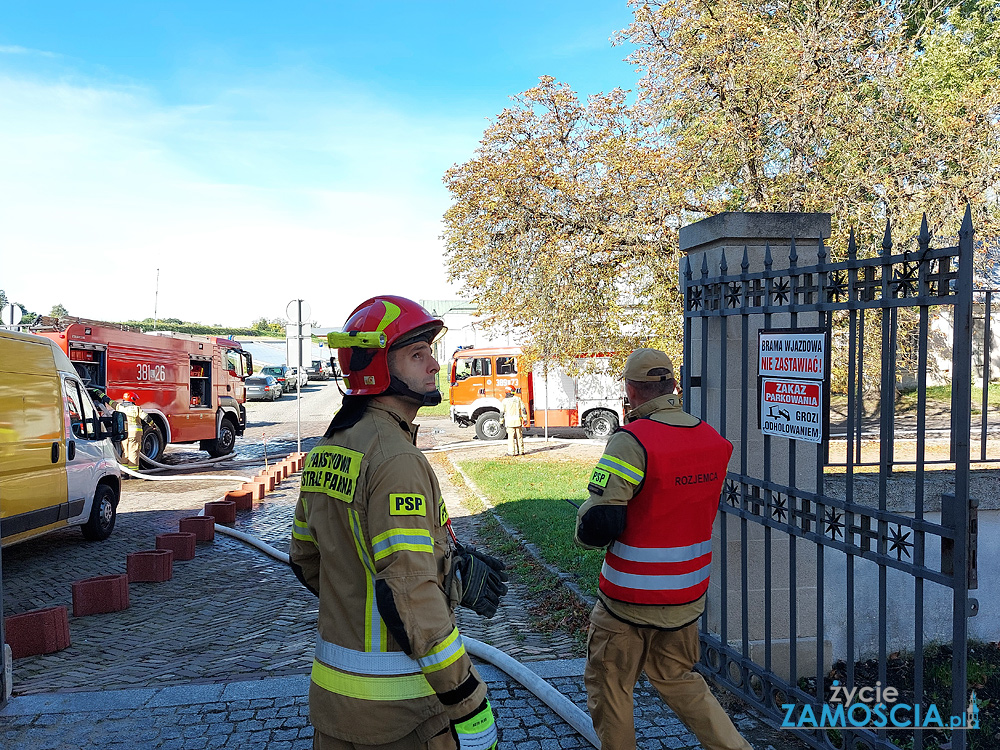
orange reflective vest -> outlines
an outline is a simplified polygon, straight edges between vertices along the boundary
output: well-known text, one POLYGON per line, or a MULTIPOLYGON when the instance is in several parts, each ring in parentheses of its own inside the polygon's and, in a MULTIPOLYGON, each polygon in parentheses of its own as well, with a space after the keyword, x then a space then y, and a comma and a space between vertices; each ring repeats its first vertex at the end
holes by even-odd
POLYGON ((701 597, 708 589, 711 564, 712 530, 733 445, 704 421, 693 427, 672 426, 643 417, 622 428, 636 437, 645 450, 647 459, 644 478, 638 491, 628 503, 625 530, 608 548, 599 579, 600 591, 612 599, 636 604, 673 605, 689 603, 701 597))

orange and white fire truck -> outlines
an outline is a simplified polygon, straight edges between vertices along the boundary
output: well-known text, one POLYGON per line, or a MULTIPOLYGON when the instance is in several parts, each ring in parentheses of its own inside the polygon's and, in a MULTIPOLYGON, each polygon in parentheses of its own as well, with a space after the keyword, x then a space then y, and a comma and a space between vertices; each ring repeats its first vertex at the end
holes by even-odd
POLYGON ((624 391, 622 382, 610 376, 610 355, 593 355, 580 357, 583 372, 573 375, 567 367, 549 364, 547 374, 543 363, 537 362, 529 371, 522 366, 522 349, 514 347, 459 349, 453 354, 450 371, 450 411, 452 420, 463 426, 475 425, 477 437, 486 440, 506 438, 501 412, 507 386, 513 386, 528 410, 530 427, 567 427, 583 426, 590 438, 606 438, 624 422, 624 391))
POLYGON ((139 404, 151 417, 153 425, 144 430, 141 452, 151 460, 159 460, 167 443, 198 443, 213 457, 232 453, 236 438, 244 433, 246 420, 244 379, 252 373, 252 358, 237 341, 212 336, 195 336, 168 332, 145 334, 93 323, 77 322, 32 332, 51 339, 66 353, 85 383, 102 387, 110 398, 118 401, 127 390, 139 394, 139 404))

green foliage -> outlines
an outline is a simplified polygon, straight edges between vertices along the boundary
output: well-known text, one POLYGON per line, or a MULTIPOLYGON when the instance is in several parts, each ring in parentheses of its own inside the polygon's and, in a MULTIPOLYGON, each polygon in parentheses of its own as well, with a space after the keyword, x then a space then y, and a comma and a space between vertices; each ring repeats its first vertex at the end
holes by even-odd
POLYGON ((167 319, 154 321, 153 317, 137 321, 124 321, 114 324, 126 326, 132 329, 148 331, 153 330, 162 330, 197 335, 207 335, 225 337, 230 335, 250 337, 260 335, 257 331, 251 328, 212 326, 195 323, 179 323, 168 322, 177 319, 167 319))
POLYGON ((69 315, 68 310, 60 303, 53 306, 49 314, 50 316, 58 319, 69 315))
POLYGON ((285 336, 285 320, 276 318, 270 321, 263 317, 257 319, 253 322, 252 329, 255 335, 268 336, 285 336))
POLYGON ((584 550, 573 543, 576 509, 564 500, 570 499, 579 504, 587 498, 587 478, 593 465, 574 461, 546 462, 532 460, 529 471, 522 461, 499 460, 461 460, 460 466, 490 499, 502 519, 515 528, 530 542, 537 546, 545 560, 559 569, 573 574, 581 588, 595 596, 603 552, 599 550, 584 550))

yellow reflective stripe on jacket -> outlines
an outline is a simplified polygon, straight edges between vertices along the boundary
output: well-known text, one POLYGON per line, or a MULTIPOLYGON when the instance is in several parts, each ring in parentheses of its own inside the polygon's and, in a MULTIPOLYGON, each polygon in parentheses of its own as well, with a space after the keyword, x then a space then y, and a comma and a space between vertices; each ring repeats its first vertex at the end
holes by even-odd
POLYGON ((293 528, 292 533, 294 538, 297 539, 315 544, 315 540, 310 534, 307 523, 296 518, 293 521, 293 528))
MULTIPOLYGON (((434 695, 434 691, 422 673, 400 676, 374 676, 349 674, 314 660, 311 677, 312 681, 322 688, 334 693, 362 700, 381 701, 409 700, 434 695)), ((363 720, 364 716, 357 719, 363 720)))
POLYGON ((621 477, 632 484, 637 485, 641 482, 644 477, 643 471, 619 459, 608 454, 604 454, 598 462, 599 466, 621 477))
POLYGON ((453 663, 466 653, 464 642, 456 627, 449 636, 424 657, 416 659, 423 673, 435 672, 445 668, 453 663))
POLYGON ((358 513, 352 507, 349 511, 349 517, 356 547, 359 558, 366 572, 365 632, 365 644, 367 651, 387 651, 387 635, 382 626, 382 620, 375 599, 375 567, 365 544, 358 513))
POLYGON ((405 550, 410 551, 434 553, 433 539, 429 530, 425 529, 403 528, 395 528, 382 533, 372 539, 372 549, 376 562, 396 552, 405 550))

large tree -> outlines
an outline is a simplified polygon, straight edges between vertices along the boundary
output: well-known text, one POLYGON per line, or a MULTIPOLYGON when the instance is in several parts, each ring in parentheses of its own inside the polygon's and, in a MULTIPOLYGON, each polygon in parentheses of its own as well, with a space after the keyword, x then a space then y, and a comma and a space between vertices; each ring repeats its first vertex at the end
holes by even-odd
POLYGON ((676 230, 683 196, 675 191, 653 126, 636 118, 620 89, 582 103, 569 87, 544 76, 538 86, 513 98, 515 105, 503 111, 487 131, 474 158, 449 170, 444 178, 454 200, 444 217, 450 276, 462 281, 496 328, 518 331, 533 354, 562 357, 575 353, 624 350, 637 340, 678 335, 665 326, 673 296, 663 291, 677 288, 676 230))
POLYGON ((449 170, 444 179, 454 199, 444 218, 449 270, 498 328, 520 327, 533 349, 557 354, 625 348, 646 341, 677 349, 679 322, 676 227, 721 210, 832 212, 836 249, 854 226, 864 247, 875 248, 889 219, 899 241, 915 236, 924 210, 936 234, 954 234, 967 201, 973 204, 979 238, 998 237, 996 186, 1000 183, 1000 37, 995 0, 970 0, 949 10, 930 1, 823 0, 809 4, 752 0, 656 0, 632 3, 635 21, 616 38, 635 46, 630 59, 641 76, 634 105, 618 90, 581 102, 568 86, 544 77, 538 86, 517 96, 486 131, 474 158, 449 170))

